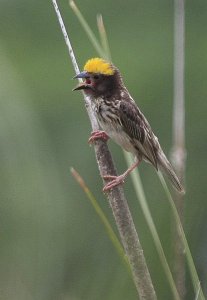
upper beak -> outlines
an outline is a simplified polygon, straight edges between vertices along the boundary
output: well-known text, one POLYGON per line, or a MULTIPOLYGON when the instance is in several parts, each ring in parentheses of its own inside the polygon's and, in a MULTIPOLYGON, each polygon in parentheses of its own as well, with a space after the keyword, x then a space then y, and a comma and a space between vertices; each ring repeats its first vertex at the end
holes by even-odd
POLYGON ((89 76, 87 72, 85 71, 82 72, 73 77, 73 79, 83 78, 87 78, 89 76))
MULTIPOLYGON (((77 79, 81 78, 84 79, 90 76, 88 74, 86 71, 84 71, 80 73, 73 77, 73 79, 77 79)), ((78 84, 73 90, 73 91, 77 90, 86 89, 88 88, 87 84, 84 82, 82 82, 78 84)))

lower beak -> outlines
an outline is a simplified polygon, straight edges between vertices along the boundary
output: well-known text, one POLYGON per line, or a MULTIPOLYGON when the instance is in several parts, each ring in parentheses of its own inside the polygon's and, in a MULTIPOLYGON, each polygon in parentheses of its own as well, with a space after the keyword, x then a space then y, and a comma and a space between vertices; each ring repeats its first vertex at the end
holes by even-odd
POLYGON ((82 83, 78 84, 72 91, 80 90, 85 89, 89 88, 88 87, 83 81, 82 83))

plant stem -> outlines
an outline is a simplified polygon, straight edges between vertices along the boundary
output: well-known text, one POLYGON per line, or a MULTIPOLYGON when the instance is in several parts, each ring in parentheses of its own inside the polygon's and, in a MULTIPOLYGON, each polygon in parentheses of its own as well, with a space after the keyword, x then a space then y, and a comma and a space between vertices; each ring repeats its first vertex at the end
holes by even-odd
MULTIPOLYGON (((116 223, 121 239, 123 245, 130 264, 133 277, 140 299, 147 300, 153 300, 157 299, 155 292, 147 266, 143 252, 132 218, 122 186, 118 186, 107 193, 107 195, 116 223)), ((94 148, 99 169, 101 176, 108 174, 117 175, 112 159, 111 154, 105 142, 99 140, 94 143, 94 148)), ((69 39, 57 5, 56 0, 52 0, 60 24, 76 74, 80 73, 79 71, 71 44, 69 39)), ((99 128, 97 121, 91 107, 89 99, 84 94, 84 98, 87 111, 93 131, 98 130, 99 128)))
POLYGON ((105 58, 105 53, 102 48, 98 41, 97 40, 93 32, 86 21, 83 17, 80 11, 73 0, 70 0, 69 3, 71 7, 75 13, 80 22, 85 30, 91 42, 94 46, 97 52, 100 53, 103 58, 105 58))
MULTIPOLYGON (((173 295, 173 299, 176 300, 180 300, 180 298, 176 288, 172 274, 165 255, 160 239, 153 220, 147 201, 144 191, 143 187, 139 173, 138 168, 137 168, 130 174, 134 185, 135 191, 144 216, 147 224, 150 231, 161 263, 170 286, 173 295)), ((127 161, 128 166, 130 166, 131 165, 133 161, 132 157, 129 153, 125 152, 124 153, 125 157, 127 161)))
POLYGON ((124 250, 115 233, 107 218, 104 213, 95 197, 90 190, 83 179, 77 171, 73 168, 71 168, 71 173, 80 186, 83 190, 90 201, 100 219, 104 226, 110 239, 114 246, 114 247, 124 263, 131 275, 131 271, 129 263, 124 251, 124 250))
POLYGON ((98 14, 97 17, 97 25, 99 32, 100 38, 105 55, 107 59, 107 60, 111 61, 111 56, 108 40, 104 24, 102 15, 100 14, 98 14))
MULTIPOLYGON (((185 143, 185 114, 184 91, 184 11, 184 0, 175 0, 174 3, 174 97, 173 120, 173 136, 172 159, 174 165, 178 175, 181 180, 182 184, 184 184, 185 170, 185 160, 186 156, 185 143)), ((173 260, 175 279, 176 285, 181 298, 182 300, 185 296, 186 291, 185 284, 185 261, 183 245, 179 231, 176 227, 173 227, 174 262, 173 260)), ((180 219, 182 224, 184 223, 184 199, 182 195, 175 193, 174 199, 180 219)))
POLYGON ((193 259, 190 250, 181 222, 176 206, 168 188, 164 178, 161 172, 158 172, 159 177, 164 189, 169 201, 172 210, 173 216, 175 220, 174 224, 176 224, 176 227, 180 237, 181 237, 181 242, 183 246, 184 252, 187 259, 188 266, 190 271, 191 278, 193 285, 195 294, 197 299, 201 300, 205 300, 205 299, 200 283, 193 259))

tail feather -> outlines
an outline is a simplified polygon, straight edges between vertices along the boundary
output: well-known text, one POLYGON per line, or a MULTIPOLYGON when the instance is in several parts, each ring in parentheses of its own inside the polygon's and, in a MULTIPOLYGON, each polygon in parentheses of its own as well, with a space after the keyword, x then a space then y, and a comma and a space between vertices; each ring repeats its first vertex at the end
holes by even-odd
POLYGON ((185 194, 185 191, 176 174, 172 166, 166 157, 164 153, 161 153, 159 156, 158 163, 158 167, 161 172, 168 177, 173 186, 179 193, 184 194, 185 194))

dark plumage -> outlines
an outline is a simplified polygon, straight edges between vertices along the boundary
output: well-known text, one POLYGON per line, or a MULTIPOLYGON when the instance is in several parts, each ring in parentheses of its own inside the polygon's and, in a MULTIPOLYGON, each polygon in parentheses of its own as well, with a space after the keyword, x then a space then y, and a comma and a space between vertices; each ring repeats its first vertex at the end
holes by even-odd
MULTIPOLYGON (((160 169, 170 180, 173 185, 179 192, 183 193, 184 190, 171 165, 167 159, 161 147, 148 122, 129 93, 124 84, 119 70, 113 65, 99 58, 95 58, 88 61, 85 66, 83 72, 76 76, 76 78, 84 78, 84 82, 77 86, 74 90, 83 89, 86 94, 90 97, 92 107, 95 113, 101 127, 106 134, 127 151, 131 152, 137 158, 137 162, 123 174, 117 177, 111 176, 106 176, 106 178, 112 180, 105 186, 104 190, 108 190, 118 184, 122 183, 127 175, 136 167, 141 160, 144 160, 152 164, 157 170, 160 169)), ((103 132, 99 133, 95 132, 92 136, 90 140, 103 137, 103 132)))

